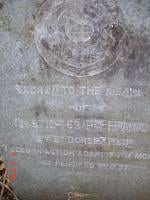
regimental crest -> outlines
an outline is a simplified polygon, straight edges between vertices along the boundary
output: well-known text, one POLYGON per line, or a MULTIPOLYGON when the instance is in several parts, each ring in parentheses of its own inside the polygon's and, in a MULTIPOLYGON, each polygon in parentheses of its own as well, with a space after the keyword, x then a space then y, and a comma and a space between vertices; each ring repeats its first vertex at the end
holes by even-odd
POLYGON ((116 61, 118 55, 120 43, 124 37, 125 31, 123 27, 123 20, 120 9, 115 5, 113 0, 111 5, 105 0, 58 0, 51 1, 47 0, 41 6, 36 16, 36 23, 34 35, 37 48, 40 54, 44 59, 48 65, 63 73, 67 75, 78 77, 92 76, 103 72, 111 68, 116 61))

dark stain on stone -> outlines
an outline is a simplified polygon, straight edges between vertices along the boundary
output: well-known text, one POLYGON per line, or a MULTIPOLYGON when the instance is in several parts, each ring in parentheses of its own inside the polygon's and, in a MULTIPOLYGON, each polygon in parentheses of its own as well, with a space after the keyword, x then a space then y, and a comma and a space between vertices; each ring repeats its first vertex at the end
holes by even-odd
POLYGON ((49 66, 47 62, 41 57, 40 58, 40 70, 39 75, 44 76, 46 78, 52 78, 52 70, 54 75, 55 72, 51 66, 49 66))
POLYGON ((40 111, 36 111, 35 115, 38 117, 40 113, 38 112, 40 111))
POLYGON ((150 12, 150 6, 148 6, 147 9, 148 12, 150 12))
POLYGON ((35 115, 35 117, 39 117, 39 116, 44 114, 47 118, 48 116, 48 108, 43 101, 41 104, 37 105, 34 106, 33 109, 32 109, 35 115))
POLYGON ((36 82, 36 78, 35 77, 31 77, 31 80, 34 84, 36 82))
POLYGON ((24 53, 22 48, 19 48, 19 50, 23 56, 23 52, 24 53))
POLYGON ((0 165, 4 164, 2 163, 4 162, 0 160, 0 165))
POLYGON ((32 14, 33 20, 37 19, 36 18, 35 14, 32 14))
POLYGON ((0 2, 0 9, 3 9, 3 3, 0 2))
POLYGON ((115 39, 115 44, 112 48, 110 45, 111 52, 112 52, 114 56, 116 53, 117 58, 116 60, 108 70, 100 74, 95 76, 95 78, 98 78, 103 79, 108 82, 110 82, 115 75, 117 75, 120 70, 122 70, 123 75, 125 79, 130 80, 150 80, 150 57, 149 59, 150 51, 150 42, 149 38, 142 34, 131 31, 128 29, 124 30, 120 27, 113 27, 112 31, 112 35, 115 39))
POLYGON ((50 68, 46 61, 43 59, 43 57, 40 57, 40 66, 41 66, 41 70, 43 70, 43 68, 44 68, 44 70, 47 70, 50 68), (44 67, 43 66, 44 66, 44 67))
POLYGON ((84 10, 83 10, 85 14, 86 14, 92 18, 95 18, 96 16, 96 15, 92 10, 96 9, 92 6, 90 7, 85 6, 87 7, 84 7, 84 10), (91 7, 91 11, 90 9, 91 7))
POLYGON ((43 40, 42 38, 41 43, 43 46, 47 51, 50 50, 50 47, 48 43, 44 38, 43 40))
POLYGON ((123 47, 123 54, 124 64, 123 62, 125 73, 124 71, 124 76, 126 79, 135 80, 133 79, 142 80, 149 80, 150 78, 150 61, 149 57, 150 53, 150 43, 149 39, 144 36, 139 35, 132 33, 132 34, 130 33, 125 39, 123 47))
POLYGON ((124 30, 122 26, 118 25, 112 25, 112 29, 111 30, 113 38, 114 36, 115 41, 114 46, 113 44, 112 50, 116 49, 118 47, 119 43, 122 38, 124 34, 124 30))

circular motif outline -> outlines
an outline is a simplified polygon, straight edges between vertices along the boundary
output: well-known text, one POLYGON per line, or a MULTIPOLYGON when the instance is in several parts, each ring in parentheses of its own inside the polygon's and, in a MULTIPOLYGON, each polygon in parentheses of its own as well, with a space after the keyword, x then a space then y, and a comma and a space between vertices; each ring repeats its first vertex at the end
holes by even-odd
MULTIPOLYGON (((80 77, 93 76, 101 73, 108 70, 108 69, 112 67, 116 60, 116 57, 111 63, 105 64, 105 66, 106 67, 102 68, 101 63, 94 63, 93 67, 92 65, 86 66, 82 68, 77 68, 70 64, 63 62, 63 60, 50 52, 49 51, 51 50, 47 43, 46 45, 46 40, 44 37, 39 39, 41 39, 41 42, 44 48, 41 48, 41 44, 39 44, 39 41, 37 37, 37 25, 38 27, 40 23, 37 23, 35 30, 35 39, 37 48, 39 52, 46 62, 53 68, 63 73, 64 74, 72 76, 80 77), (49 52, 48 56, 44 56, 48 53, 49 52), (46 52, 45 50, 46 48, 46 52)), ((45 16, 46 18, 49 12, 46 10, 42 19, 42 21, 45 16)), ((42 5, 42 10, 45 5, 46 5, 47 1, 42 5)), ((51 4, 49 8, 53 7, 52 6, 51 4)), ((39 12, 37 13, 40 13, 40 9, 39 12)))

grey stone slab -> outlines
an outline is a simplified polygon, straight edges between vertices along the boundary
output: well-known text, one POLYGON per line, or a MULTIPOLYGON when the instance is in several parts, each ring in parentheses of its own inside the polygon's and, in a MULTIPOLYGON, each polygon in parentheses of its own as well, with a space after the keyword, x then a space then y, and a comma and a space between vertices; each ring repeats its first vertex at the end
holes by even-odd
POLYGON ((149 200, 150 194, 150 71, 150 0, 136 0, 129 1, 119 0, 57 0, 53 1, 47 0, 6 0, 0 2, 0 113, 0 148, 10 173, 12 168, 16 168, 16 180, 12 180, 14 189, 20 199, 33 200, 86 200, 149 200), (13 161, 17 162, 15 166, 11 165, 13 161), (16 152, 16 156, 12 156, 12 152, 16 152))

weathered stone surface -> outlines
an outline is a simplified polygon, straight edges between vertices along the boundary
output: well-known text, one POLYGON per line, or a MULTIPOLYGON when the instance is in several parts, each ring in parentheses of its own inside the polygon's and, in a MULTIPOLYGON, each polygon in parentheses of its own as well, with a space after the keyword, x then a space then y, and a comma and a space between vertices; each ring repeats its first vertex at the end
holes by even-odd
POLYGON ((150 190, 150 84, 150 0, 136 0, 129 1, 119 0, 39 0, 6 0, 0 2, 0 107, 1 111, 0 125, 1 129, 0 140, 0 147, 1 153, 6 159, 6 163, 13 179, 13 186, 20 199, 43 200, 49 199, 58 200, 87 200, 149 200, 150 190))

